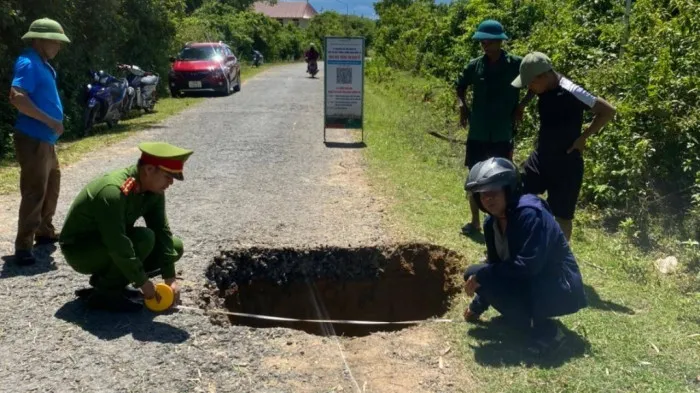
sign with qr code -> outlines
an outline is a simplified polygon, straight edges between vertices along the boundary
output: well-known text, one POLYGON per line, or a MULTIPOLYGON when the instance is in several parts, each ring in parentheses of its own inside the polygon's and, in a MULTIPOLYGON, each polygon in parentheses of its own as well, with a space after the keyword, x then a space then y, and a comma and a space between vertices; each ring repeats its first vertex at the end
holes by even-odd
POLYGON ((363 37, 326 37, 324 48, 324 77, 325 81, 324 108, 325 128, 363 129, 364 65, 365 41, 363 37))

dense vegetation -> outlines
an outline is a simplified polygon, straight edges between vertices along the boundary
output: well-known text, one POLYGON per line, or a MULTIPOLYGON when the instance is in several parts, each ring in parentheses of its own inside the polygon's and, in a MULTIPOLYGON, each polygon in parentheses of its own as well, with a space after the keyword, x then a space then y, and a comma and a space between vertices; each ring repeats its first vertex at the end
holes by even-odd
MULTIPOLYGON (((436 4, 430 0, 382 0, 375 5, 379 18, 373 47, 377 55, 369 71, 369 76, 379 82, 392 83, 402 76, 396 70, 413 72, 425 77, 423 102, 443 114, 435 119, 437 128, 452 129, 457 121, 453 82, 470 58, 481 55, 479 45, 470 39, 478 25, 483 19, 494 18, 503 23, 511 40, 505 45, 509 51, 522 56, 533 50, 543 51, 551 57, 558 70, 594 93, 612 102, 618 109, 617 118, 598 135, 591 138, 586 153, 586 175, 581 200, 616 229, 622 230, 642 246, 682 247, 694 266, 698 266, 700 231, 700 50, 700 38, 694 33, 700 26, 700 3, 689 0, 635 0, 626 24, 625 0, 455 0, 448 4, 436 4), (676 240, 669 241, 671 230, 676 240)), ((519 159, 529 153, 537 128, 534 102, 518 137, 519 159)))
MULTIPOLYGON (((348 35, 363 35, 371 39, 374 21, 352 16, 342 16, 333 12, 325 12, 316 17, 305 31, 289 24, 285 26, 274 20, 250 10, 254 0, 105 0, 98 2, 87 0, 0 0, 0 70, 0 87, 9 90, 14 62, 24 45, 20 38, 27 30, 31 22, 37 18, 48 17, 59 21, 72 41, 52 62, 58 73, 58 83, 65 110, 65 139, 77 136, 83 110, 79 100, 90 69, 101 69, 116 74, 116 63, 135 64, 166 77, 170 66, 168 58, 176 54, 184 42, 206 40, 217 41, 221 40, 229 44, 245 64, 252 58, 252 48, 262 51, 267 62, 300 59, 309 42, 314 41, 320 45, 324 36, 329 34, 348 35)), ((7 101, 8 93, 0 94, 0 160, 12 158, 11 134, 16 112, 7 101)), ((167 93, 167 83, 161 83, 162 93, 167 93)))

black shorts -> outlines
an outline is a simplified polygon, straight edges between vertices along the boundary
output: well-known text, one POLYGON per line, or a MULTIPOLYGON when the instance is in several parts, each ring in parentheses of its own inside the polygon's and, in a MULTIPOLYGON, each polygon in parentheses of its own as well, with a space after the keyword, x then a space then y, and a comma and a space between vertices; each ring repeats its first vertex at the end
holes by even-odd
POLYGON ((566 220, 573 220, 576 206, 582 184, 584 169, 584 163, 580 152, 576 150, 569 154, 542 154, 535 151, 528 158, 524 165, 524 185, 526 193, 537 194, 548 193, 547 201, 550 206, 555 217, 566 220))
POLYGON ((483 161, 489 158, 496 157, 506 158, 512 161, 513 147, 513 142, 489 142, 473 140, 467 140, 466 147, 465 165, 470 169, 479 162, 483 161))

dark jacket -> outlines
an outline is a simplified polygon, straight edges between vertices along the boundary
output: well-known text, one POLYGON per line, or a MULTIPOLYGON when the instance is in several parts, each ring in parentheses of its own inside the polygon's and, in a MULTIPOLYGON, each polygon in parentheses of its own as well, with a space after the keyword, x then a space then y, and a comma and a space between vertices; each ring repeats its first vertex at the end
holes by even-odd
POLYGON ((312 61, 316 61, 319 59, 320 55, 320 53, 314 49, 312 48, 305 53, 305 57, 309 60, 312 61))
POLYGON ((484 229, 489 265, 476 274, 477 283, 486 287, 496 285, 522 285, 524 281, 528 289, 532 307, 532 317, 543 318, 571 314, 587 306, 581 274, 573 254, 563 233, 555 220, 547 203, 535 195, 527 194, 510 204, 507 213, 507 221, 506 236, 508 240, 510 259, 506 261, 501 261, 496 252, 493 223, 493 219, 490 215, 485 222, 484 229))

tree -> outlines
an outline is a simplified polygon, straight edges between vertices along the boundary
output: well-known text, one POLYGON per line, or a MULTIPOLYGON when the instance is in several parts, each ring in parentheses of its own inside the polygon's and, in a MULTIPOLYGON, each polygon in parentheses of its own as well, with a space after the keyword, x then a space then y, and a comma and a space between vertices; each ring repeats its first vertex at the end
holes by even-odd
MULTIPOLYGON (((185 0, 187 13, 191 14, 208 2, 213 2, 222 4, 230 6, 239 11, 246 11, 250 9, 255 2, 260 0, 185 0)), ((277 0, 263 0, 261 1, 272 5, 277 4, 277 0)))

